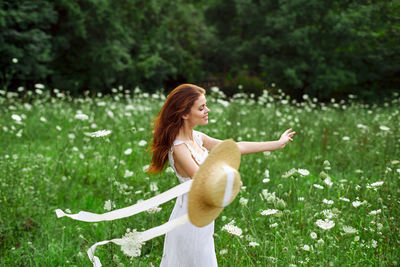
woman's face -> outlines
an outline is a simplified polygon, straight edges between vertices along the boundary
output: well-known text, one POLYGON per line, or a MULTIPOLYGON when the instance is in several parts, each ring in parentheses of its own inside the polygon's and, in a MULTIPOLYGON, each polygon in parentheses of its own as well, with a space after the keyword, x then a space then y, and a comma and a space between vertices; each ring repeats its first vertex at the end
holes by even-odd
POLYGON ((184 116, 183 118, 187 120, 190 124, 195 125, 207 125, 208 123, 208 114, 210 110, 208 109, 206 105, 207 101, 206 100, 205 95, 201 94, 199 97, 194 103, 191 109, 189 114, 184 116))

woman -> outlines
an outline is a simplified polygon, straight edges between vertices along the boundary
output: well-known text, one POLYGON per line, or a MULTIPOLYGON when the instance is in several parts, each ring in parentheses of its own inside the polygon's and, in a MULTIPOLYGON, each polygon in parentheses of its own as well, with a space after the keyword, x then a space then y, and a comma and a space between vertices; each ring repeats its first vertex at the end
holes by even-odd
MULTIPOLYGON (((181 183, 191 179, 210 151, 222 141, 194 130, 195 126, 208 124, 208 115, 210 111, 207 106, 204 89, 193 84, 182 84, 174 89, 168 96, 159 114, 155 119, 153 140, 151 145, 152 159, 149 169, 149 173, 158 173, 162 171, 168 161, 181 183)), ((204 227, 199 228, 189 222, 166 234, 165 238, 163 255, 160 267, 176 267, 197 266, 206 267, 217 266, 213 237, 214 229, 214 222, 204 227)), ((252 153, 275 150, 285 147, 295 133, 288 129, 282 135, 278 141, 264 142, 237 142, 241 155, 252 153)), ((178 197, 169 220, 177 218, 187 213, 188 194, 178 197)))

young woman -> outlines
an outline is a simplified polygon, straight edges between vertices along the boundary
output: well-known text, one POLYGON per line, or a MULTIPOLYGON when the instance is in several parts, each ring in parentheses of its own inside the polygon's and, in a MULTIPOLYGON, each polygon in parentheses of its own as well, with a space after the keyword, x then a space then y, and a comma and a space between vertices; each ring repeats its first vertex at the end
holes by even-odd
MULTIPOLYGON (((149 173, 158 173, 162 171, 168 161, 181 183, 191 179, 210 151, 222 141, 194 130, 195 126, 208 124, 208 115, 210 111, 207 106, 204 89, 193 84, 182 84, 174 89, 168 96, 159 114, 155 119, 153 140, 151 145, 152 159, 149 169, 149 173)), ((160 267, 182 267, 191 266, 208 267, 217 266, 213 235, 214 231, 214 222, 204 227, 199 228, 188 222, 166 234, 163 254, 160 267)), ((283 133, 278 141, 262 142, 237 142, 241 155, 252 153, 275 150, 285 147, 295 133, 291 128, 283 133)), ((187 213, 188 194, 184 194, 177 199, 169 220, 177 218, 187 213)))

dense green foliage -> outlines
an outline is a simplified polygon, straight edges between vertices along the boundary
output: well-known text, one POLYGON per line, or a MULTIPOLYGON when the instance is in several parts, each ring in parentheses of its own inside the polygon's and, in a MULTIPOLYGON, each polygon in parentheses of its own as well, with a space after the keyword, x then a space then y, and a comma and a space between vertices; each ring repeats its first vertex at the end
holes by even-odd
MULTIPOLYGON (((230 100, 207 96, 208 104, 211 110, 209 124, 195 129, 219 139, 231 138, 237 141, 259 141, 276 140, 285 129, 292 127, 297 133, 285 149, 242 156, 240 172, 244 186, 237 197, 215 221, 215 245, 219 266, 398 266, 400 257, 399 243, 400 227, 400 145, 399 96, 393 96, 392 102, 381 107, 356 104, 350 100, 326 104, 308 98, 302 103, 288 102, 283 95, 275 98, 265 95, 256 101, 241 94, 230 100), (241 236, 233 235, 222 228, 231 221, 242 230, 241 236), (321 220, 328 220, 330 230, 316 224, 321 220)), ((165 98, 162 94, 151 95, 136 91, 134 97, 121 90, 102 98, 72 98, 57 92, 57 97, 51 99, 47 92, 38 91, 30 96, 30 105, 17 97, 0 95, 0 217, 0 266, 92 266, 85 252, 96 242, 123 236, 128 228, 143 231, 167 222, 175 201, 164 203, 158 212, 144 212, 134 216, 110 222, 86 223, 64 218, 57 219, 54 210, 58 208, 76 213, 81 210, 102 213, 111 208, 122 208, 156 195, 179 184, 170 167, 160 175, 150 176, 143 171, 150 161, 145 151, 151 137, 150 122, 157 114, 165 98), (112 131, 107 137, 92 138, 86 134, 104 129, 112 131)), ((158 266, 161 259, 164 237, 157 237, 142 246, 141 256, 130 259, 114 244, 99 247, 95 252, 105 266, 158 266)))
POLYGON ((263 0, 256 1, 246 0, 223 1, 161 0, 141 1, 83 0, 79 1, 63 0, 52 1, 46 0, 9 0, 0 2, 0 85, 2 89, 12 90, 22 86, 32 89, 34 83, 43 82, 54 88, 76 92, 87 90, 92 92, 105 91, 121 85, 131 90, 137 86, 151 92, 164 88, 168 90, 183 82, 196 83, 205 86, 217 85, 230 95, 238 91, 238 86, 246 92, 260 94, 263 89, 281 88, 293 97, 298 98, 305 94, 323 99, 346 97, 350 93, 369 99, 385 96, 399 88, 400 66, 400 22, 400 3, 394 0, 378 1, 263 0))

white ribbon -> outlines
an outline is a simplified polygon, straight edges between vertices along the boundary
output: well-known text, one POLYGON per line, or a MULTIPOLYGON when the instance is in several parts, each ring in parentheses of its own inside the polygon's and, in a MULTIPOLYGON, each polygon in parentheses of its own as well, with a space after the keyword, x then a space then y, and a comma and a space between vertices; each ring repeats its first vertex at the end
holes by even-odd
POLYGON ((158 206, 161 204, 188 192, 189 192, 193 181, 189 179, 189 181, 183 183, 172 188, 165 192, 147 200, 137 203, 131 206, 112 211, 102 214, 98 214, 85 211, 81 211, 76 214, 67 214, 60 209, 55 210, 56 214, 58 218, 66 216, 71 218, 75 220, 90 222, 109 221, 123 218, 128 217, 158 206))
POLYGON ((228 205, 232 194, 232 192, 234 181, 234 169, 229 166, 225 165, 223 167, 224 171, 225 170, 227 177, 227 181, 225 190, 224 195, 222 206, 225 207, 228 205))
MULTIPOLYGON (((138 240, 129 240, 132 242, 138 241, 138 246, 141 247, 141 244, 144 242, 166 233, 183 224, 187 223, 189 220, 187 213, 185 215, 173 220, 163 224, 163 225, 152 228, 143 232, 139 232, 138 240)), ((96 256, 94 256, 95 251, 97 246, 106 244, 111 242, 121 246, 123 246, 127 241, 123 238, 118 238, 120 239, 115 239, 98 242, 91 246, 87 252, 89 258, 93 264, 94 267, 101 267, 102 265, 99 258, 96 256)))
MULTIPOLYGON (((103 214, 99 214, 83 211, 76 214, 65 214, 62 210, 58 209, 55 211, 58 218, 66 216, 76 220, 88 222, 110 221, 113 220, 128 217, 158 206, 161 204, 186 193, 190 191, 193 180, 189 180, 165 192, 147 200, 135 204, 131 206, 109 212, 103 214)), ((189 220, 187 213, 185 215, 161 225, 142 232, 138 232, 139 240, 129 240, 126 238, 120 238, 98 242, 91 246, 87 252, 89 258, 93 264, 94 267, 98 267, 102 266, 100 260, 97 256, 94 256, 95 250, 97 246, 106 244, 111 242, 116 244, 122 246, 128 242, 138 242, 139 247, 146 241, 158 236, 162 235, 172 230, 178 226, 187 223, 189 220)))

